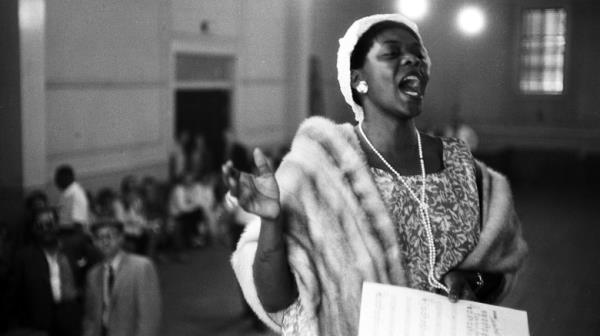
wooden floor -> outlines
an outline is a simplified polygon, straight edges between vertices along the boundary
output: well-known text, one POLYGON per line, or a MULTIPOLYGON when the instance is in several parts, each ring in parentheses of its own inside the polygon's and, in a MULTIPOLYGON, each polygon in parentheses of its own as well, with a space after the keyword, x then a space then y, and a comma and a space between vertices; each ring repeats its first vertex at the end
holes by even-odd
MULTIPOLYGON (((540 336, 583 336, 600 335, 600 219, 600 198, 595 188, 583 185, 567 187, 557 187, 553 182, 534 186, 522 185, 514 187, 517 209, 523 222, 524 234, 530 246, 530 255, 515 288, 503 305, 528 310, 531 335, 540 336)), ((225 247, 218 244, 203 250, 194 251, 186 264, 167 262, 159 264, 164 300, 164 336, 237 335, 272 335, 253 331, 250 321, 241 317, 242 312, 239 293, 228 262, 229 252, 225 247)))
POLYGON ((541 186, 520 186, 515 189, 517 207, 523 223, 524 233, 530 248, 530 255, 521 275, 518 284, 506 301, 507 305, 528 310, 531 334, 538 336, 579 336, 600 335, 600 197, 596 188, 584 185, 565 187, 556 187, 554 183, 541 186))
POLYGON ((229 261, 230 250, 221 244, 215 244, 211 246, 191 252, 186 262, 159 262, 158 267, 162 284, 163 304, 163 331, 160 336, 191 336, 276 335, 272 333, 255 331, 252 320, 244 316, 241 303, 241 298, 229 261))

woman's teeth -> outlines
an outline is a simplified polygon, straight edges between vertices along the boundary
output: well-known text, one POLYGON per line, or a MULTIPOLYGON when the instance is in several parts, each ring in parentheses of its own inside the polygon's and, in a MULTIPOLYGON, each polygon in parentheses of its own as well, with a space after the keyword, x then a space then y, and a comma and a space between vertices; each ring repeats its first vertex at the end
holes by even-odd
POLYGON ((416 76, 412 75, 409 75, 402 80, 399 87, 402 92, 412 97, 419 97, 421 94, 421 83, 420 79, 416 76))

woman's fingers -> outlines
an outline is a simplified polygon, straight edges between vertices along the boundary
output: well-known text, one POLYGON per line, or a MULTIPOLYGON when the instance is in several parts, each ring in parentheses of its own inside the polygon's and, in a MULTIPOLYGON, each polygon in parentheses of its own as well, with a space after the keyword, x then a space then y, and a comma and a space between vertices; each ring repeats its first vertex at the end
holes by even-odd
POLYGON ((253 201, 256 196, 256 189, 253 182, 253 176, 249 174, 241 172, 233 167, 230 161, 222 166, 224 181, 231 195, 237 198, 241 205, 246 206, 253 201))
POLYGON ((254 161, 256 166, 258 170, 258 174, 261 175, 270 174, 274 173, 270 165, 269 161, 265 155, 259 148, 255 148, 253 152, 254 161))
POLYGON ((448 297, 451 302, 457 302, 461 297, 466 281, 465 276, 459 271, 455 270, 447 273, 444 279, 445 284, 448 288, 449 292, 448 297))
POLYGON ((233 196, 238 196, 239 192, 240 171, 233 167, 232 161, 227 161, 222 167, 222 176, 225 184, 233 196))
POLYGON ((444 278, 444 281, 449 290, 448 296, 451 302, 455 302, 461 299, 473 300, 476 298, 474 293, 469 284, 469 276, 470 272, 466 271, 455 270, 448 272, 444 278))
POLYGON ((456 283, 452 283, 452 285, 448 286, 449 292, 448 297, 451 302, 457 302, 460 298, 460 294, 462 291, 462 284, 458 282, 454 282, 456 283))
POLYGON ((268 159, 259 149, 255 149, 253 154, 255 163, 258 170, 258 175, 241 172, 235 168, 231 162, 229 161, 222 166, 222 173, 225 183, 229 190, 231 195, 237 198, 239 204, 244 210, 262 217, 271 218, 276 218, 279 214, 280 209, 279 200, 279 193, 278 186, 268 159))
POLYGON ((239 179, 240 175, 240 171, 234 167, 232 161, 228 160, 222 167, 222 171, 226 176, 230 176, 235 179, 239 179))

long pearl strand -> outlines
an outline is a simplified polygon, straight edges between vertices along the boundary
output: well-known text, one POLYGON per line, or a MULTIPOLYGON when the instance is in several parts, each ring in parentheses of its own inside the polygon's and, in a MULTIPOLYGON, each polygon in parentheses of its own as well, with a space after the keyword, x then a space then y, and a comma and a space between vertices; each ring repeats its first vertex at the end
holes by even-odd
POLYGON ((424 161, 421 140, 418 130, 415 130, 418 144, 418 154, 420 163, 421 177, 422 182, 421 187, 421 193, 420 198, 415 194, 406 181, 385 159, 374 146, 367 137, 362 128, 362 123, 359 123, 358 127, 361 134, 365 141, 371 149, 391 172, 392 171, 398 180, 400 180, 407 189, 414 200, 418 203, 419 209, 425 228, 427 241, 429 252, 429 262, 428 283, 434 288, 443 290, 447 293, 449 293, 449 289, 436 278, 434 274, 434 271, 436 252, 428 209, 425 191, 426 187, 426 177, 424 161))

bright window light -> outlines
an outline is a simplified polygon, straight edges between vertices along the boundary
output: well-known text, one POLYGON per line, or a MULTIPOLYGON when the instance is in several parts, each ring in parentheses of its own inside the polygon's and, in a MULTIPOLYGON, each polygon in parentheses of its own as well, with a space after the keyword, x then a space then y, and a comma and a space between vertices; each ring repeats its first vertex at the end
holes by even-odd
POLYGON ((397 8, 400 13, 413 20, 419 20, 423 18, 427 14, 428 8, 428 0, 397 0, 397 8))
POLYGON ((483 12, 480 8, 473 6, 468 6, 461 9, 458 14, 457 20, 458 26, 462 32, 468 35, 472 36, 477 34, 481 32, 485 25, 485 17, 483 12))
POLYGON ((522 11, 522 20, 520 58, 520 89, 522 93, 536 95, 559 95, 564 93, 565 54, 567 43, 567 13, 565 8, 533 8, 522 11))

